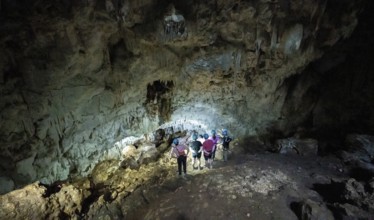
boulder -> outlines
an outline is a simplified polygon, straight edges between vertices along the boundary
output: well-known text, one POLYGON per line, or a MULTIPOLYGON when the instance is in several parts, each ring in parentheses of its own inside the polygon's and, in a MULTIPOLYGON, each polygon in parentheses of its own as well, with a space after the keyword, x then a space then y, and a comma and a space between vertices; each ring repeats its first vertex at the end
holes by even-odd
POLYGON ((60 191, 54 194, 50 197, 50 201, 49 205, 52 212, 53 213, 48 216, 53 219, 58 219, 62 216, 69 216, 69 218, 74 219, 79 219, 79 213, 81 213, 83 200, 84 200, 86 195, 85 191, 77 188, 71 185, 65 185, 67 186, 62 185, 62 187, 60 191))
POLYGON ((352 178, 345 182, 345 188, 343 193, 342 196, 343 201, 345 201, 350 204, 352 204, 370 211, 373 212, 374 210, 374 194, 371 189, 369 189, 371 186, 372 182, 368 182, 366 188, 365 185, 367 184, 358 181, 352 178))
POLYGON ((278 152, 281 154, 297 154, 299 153, 296 148, 295 141, 296 140, 292 138, 288 138, 286 139, 278 139, 276 142, 276 144, 278 148, 278 152))
POLYGON ((334 217, 330 210, 324 205, 324 203, 317 202, 309 199, 305 199, 307 200, 297 203, 296 204, 294 210, 295 212, 298 216, 300 220, 321 220, 319 219, 328 220, 334 220, 334 217))
POLYGON ((160 153, 157 149, 153 144, 142 143, 138 143, 138 147, 137 148, 134 146, 130 145, 125 147, 122 152, 123 159, 120 163, 120 166, 123 168, 137 169, 139 168, 141 164, 147 164, 151 162, 156 161, 160 154, 160 153))
POLYGON ((348 180, 347 180, 345 184, 345 189, 342 195, 343 199, 344 200, 349 202, 350 203, 356 204, 360 206, 365 200, 365 196, 366 198, 368 195, 365 190, 365 188, 363 184, 359 182, 352 178, 348 180))
POLYGON ((355 155, 356 158, 365 162, 370 163, 371 163, 374 158, 374 136, 366 135, 351 134, 346 137, 346 143, 347 151, 355 155))
POLYGON ((371 214, 364 211, 358 207, 348 203, 343 203, 345 204, 339 204, 334 207, 335 209, 335 215, 337 218, 338 219, 371 219, 372 215, 371 214))
POLYGON ((318 153, 318 141, 314 139, 309 138, 307 139, 296 139, 295 143, 297 148, 300 155, 307 156, 316 156, 318 153))
POLYGON ((284 139, 277 139, 276 143, 278 147, 278 152, 282 154, 299 154, 305 156, 317 155, 318 153, 318 141, 314 139, 303 139, 291 138, 288 138, 284 139))
POLYGON ((154 140, 156 147, 159 147, 164 141, 165 134, 165 130, 160 128, 161 129, 157 129, 154 133, 154 140))
POLYGON ((21 189, 13 191, 0 197, 0 219, 46 219, 48 214, 47 209, 48 201, 43 196, 47 188, 40 186, 38 182, 36 182, 25 187, 21 189))
POLYGON ((124 168, 137 169, 139 168, 138 160, 140 156, 140 153, 135 146, 131 145, 127 145, 122 151, 123 160, 120 163, 120 167, 124 168))

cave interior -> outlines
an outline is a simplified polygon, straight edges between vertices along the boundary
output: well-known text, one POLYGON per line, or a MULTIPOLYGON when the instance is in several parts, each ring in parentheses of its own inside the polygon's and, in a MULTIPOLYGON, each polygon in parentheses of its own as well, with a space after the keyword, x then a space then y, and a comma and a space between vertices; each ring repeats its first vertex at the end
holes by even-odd
POLYGON ((183 0, 0 0, 0 208, 0 219, 372 219, 374 215, 374 35, 374 2, 365 0, 313 0, 307 1, 285 0, 183 0), (174 139, 189 147, 195 133, 200 141, 204 134, 211 135, 213 129, 219 137, 213 168, 203 167, 205 159, 201 157, 201 169, 195 169, 191 151, 187 159, 187 176, 178 177, 177 160, 170 157, 174 139), (228 152, 222 146, 224 129, 232 139, 228 152), (225 152, 229 159, 224 161, 225 152))

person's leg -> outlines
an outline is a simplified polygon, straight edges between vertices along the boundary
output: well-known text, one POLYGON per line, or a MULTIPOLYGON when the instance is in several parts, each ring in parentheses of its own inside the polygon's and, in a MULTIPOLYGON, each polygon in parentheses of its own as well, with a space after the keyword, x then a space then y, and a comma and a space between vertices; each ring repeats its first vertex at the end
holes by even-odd
POLYGON ((198 164, 198 169, 201 169, 201 154, 197 156, 198 164))
POLYGON ((205 166, 206 167, 208 167, 208 161, 209 163, 208 159, 209 159, 207 155, 204 154, 205 166))
POLYGON ((183 170, 184 174, 186 174, 186 168, 187 170, 186 166, 186 162, 187 158, 186 156, 182 156, 182 160, 183 170))
POLYGON ((223 160, 226 161, 227 161, 227 157, 228 151, 229 150, 225 149, 223 151, 223 160))
POLYGON ((178 172, 180 176, 182 172, 181 171, 182 161, 181 158, 183 157, 179 157, 177 158, 178 168, 178 172))
POLYGON ((213 154, 211 154, 210 160, 210 164, 209 162, 210 165, 210 168, 212 168, 213 158, 213 154))
POLYGON ((213 161, 215 157, 215 154, 216 148, 215 146, 214 151, 212 151, 212 156, 211 154, 212 159, 211 157, 212 161, 213 161))

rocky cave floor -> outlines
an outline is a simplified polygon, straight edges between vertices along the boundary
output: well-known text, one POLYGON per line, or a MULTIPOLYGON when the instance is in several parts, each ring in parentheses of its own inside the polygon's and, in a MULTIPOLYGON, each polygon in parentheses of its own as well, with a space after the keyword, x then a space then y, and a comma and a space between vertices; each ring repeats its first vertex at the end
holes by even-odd
POLYGON ((213 169, 193 170, 190 162, 188 168, 189 173, 186 178, 177 177, 177 174, 170 176, 157 186, 142 186, 132 195, 130 200, 142 205, 128 213, 129 219, 341 219, 345 218, 352 219, 374 219, 373 178, 370 183, 352 178, 350 168, 346 167, 338 158, 330 156, 322 157, 305 157, 297 155, 283 155, 271 153, 264 153, 248 154, 233 151, 230 161, 216 160, 213 169))
POLYGON ((0 215, 1 219, 149 219, 311 219, 374 219, 374 179, 372 174, 356 168, 335 156, 304 156, 293 154, 286 155, 262 151, 245 153, 240 146, 235 146, 230 154, 229 162, 222 161, 221 151, 218 151, 213 169, 192 170, 191 158, 188 162, 188 174, 185 178, 177 176, 177 165, 175 159, 168 158, 168 151, 158 160, 139 167, 139 169, 119 168, 118 161, 108 161, 98 165, 90 177, 78 181, 57 183, 50 186, 43 186, 39 182, 11 192, 0 197, 0 204, 4 212, 0 215))

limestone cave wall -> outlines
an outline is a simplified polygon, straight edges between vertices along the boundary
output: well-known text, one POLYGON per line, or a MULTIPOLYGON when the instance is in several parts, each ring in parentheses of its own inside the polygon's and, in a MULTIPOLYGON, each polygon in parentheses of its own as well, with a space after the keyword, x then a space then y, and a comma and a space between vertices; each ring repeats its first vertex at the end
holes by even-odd
MULTIPOLYGON (((115 143, 142 138, 152 142, 154 132, 159 128, 168 128, 172 131, 195 130, 202 132, 225 127, 237 137, 265 134, 277 129, 287 136, 309 121, 322 122, 319 126, 341 124, 324 111, 325 104, 336 97, 332 90, 325 89, 336 82, 330 73, 328 81, 321 82, 321 76, 310 74, 310 66, 336 45, 350 37, 356 26, 365 1, 324 1, 320 0, 304 1, 289 0, 269 1, 260 0, 244 1, 212 0, 208 1, 136 0, 58 0, 46 1, 0 0, 0 88, 1 92, 0 111, 0 180, 11 187, 18 187, 36 180, 46 183, 88 174, 98 162, 107 159, 118 159, 122 149, 115 143), (321 98, 320 94, 325 91, 327 95, 321 98)), ((347 70, 345 76, 353 76, 347 70)))
POLYGON ((313 62, 300 74, 294 75, 287 79, 286 82, 288 89, 287 97, 283 106, 282 111, 285 116, 274 127, 275 130, 282 130, 283 135, 292 135, 297 134, 299 129, 301 135, 312 135, 324 139, 339 139, 344 142, 346 135, 350 133, 363 133, 372 134, 374 131, 373 109, 374 110, 373 102, 374 98, 373 84, 374 80, 373 70, 374 58, 372 57, 374 40, 372 38, 374 20, 371 15, 371 11, 374 10, 373 3, 366 2, 365 8, 359 16, 359 22, 354 32, 350 38, 335 45, 319 59, 313 62))

